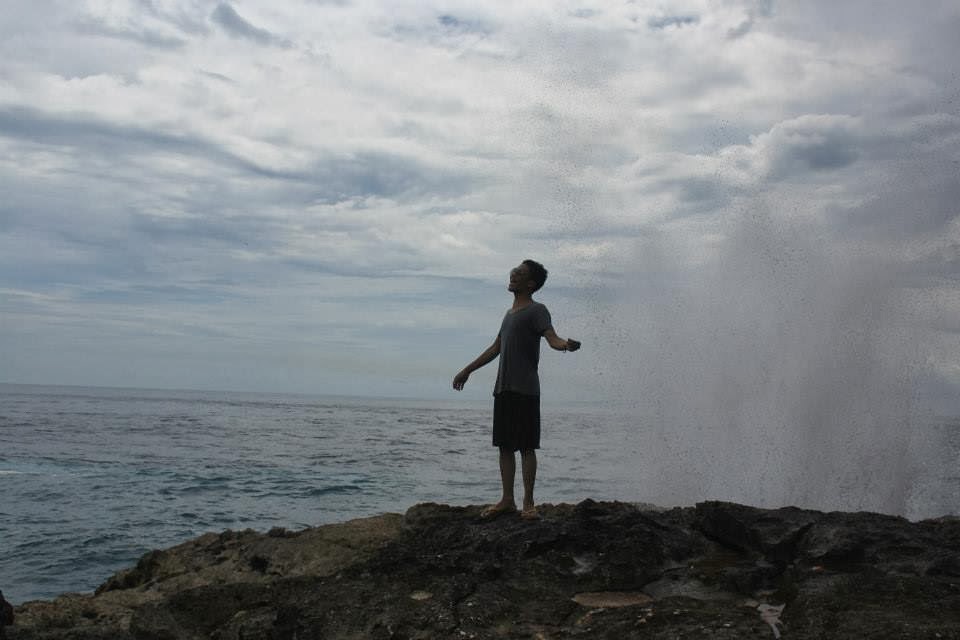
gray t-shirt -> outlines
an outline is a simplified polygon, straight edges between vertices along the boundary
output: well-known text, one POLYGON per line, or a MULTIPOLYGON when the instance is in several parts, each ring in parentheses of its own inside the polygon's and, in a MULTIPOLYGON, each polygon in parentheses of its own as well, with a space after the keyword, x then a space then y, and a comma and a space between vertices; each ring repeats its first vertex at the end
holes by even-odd
POLYGON ((500 330, 500 352, 498 374, 493 394, 510 391, 528 395, 540 395, 538 369, 540 339, 544 332, 552 327, 550 314, 545 305, 538 302, 534 302, 514 312, 509 310, 505 315, 500 330))

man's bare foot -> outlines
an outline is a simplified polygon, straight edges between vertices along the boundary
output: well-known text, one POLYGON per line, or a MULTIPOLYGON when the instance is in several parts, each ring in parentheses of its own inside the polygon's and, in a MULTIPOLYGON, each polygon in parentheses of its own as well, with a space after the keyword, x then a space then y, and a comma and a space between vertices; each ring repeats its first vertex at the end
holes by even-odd
POLYGON ((522 519, 529 520, 539 520, 540 516, 535 506, 528 506, 523 508, 520 515, 522 519))
POLYGON ((501 500, 501 501, 493 505, 487 507, 481 511, 481 517, 486 518, 493 518, 505 514, 515 513, 517 510, 516 504, 511 501, 505 501, 501 500))

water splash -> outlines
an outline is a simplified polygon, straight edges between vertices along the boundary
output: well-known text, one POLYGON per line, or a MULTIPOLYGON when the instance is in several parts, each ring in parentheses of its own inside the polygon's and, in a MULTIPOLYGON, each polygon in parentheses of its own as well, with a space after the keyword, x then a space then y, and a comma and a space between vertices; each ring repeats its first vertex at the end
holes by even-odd
POLYGON ((814 220, 756 210, 729 216, 699 247, 679 242, 691 236, 689 225, 675 234, 663 228, 639 241, 617 314, 637 332, 612 347, 633 355, 629 361, 607 354, 611 361, 623 363, 621 395, 630 400, 640 428, 651 432, 660 450, 655 470, 645 470, 646 478, 657 478, 658 493, 647 497, 666 505, 721 498, 768 507, 795 505, 820 509, 869 510, 913 516, 937 507, 918 506, 912 496, 919 466, 933 449, 923 409, 916 403, 916 383, 924 368, 919 324, 913 316, 896 262, 814 220))

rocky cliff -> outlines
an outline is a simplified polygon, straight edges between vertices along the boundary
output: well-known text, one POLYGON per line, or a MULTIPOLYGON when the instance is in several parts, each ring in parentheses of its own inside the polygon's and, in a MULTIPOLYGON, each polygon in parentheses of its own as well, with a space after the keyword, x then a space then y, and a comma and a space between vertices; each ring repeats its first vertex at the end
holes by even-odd
POLYGON ((945 518, 914 523, 897 517, 862 513, 824 513, 793 508, 766 510, 715 502, 668 510, 587 500, 577 505, 541 506, 542 519, 531 522, 509 515, 490 520, 480 518, 480 508, 422 504, 407 511, 304 530, 208 534, 170 549, 145 554, 135 566, 110 578, 92 595, 67 594, 49 602, 29 602, 16 609, 16 626, 6 628, 10 639, 241 639, 564 638, 960 638, 960 518, 945 518))

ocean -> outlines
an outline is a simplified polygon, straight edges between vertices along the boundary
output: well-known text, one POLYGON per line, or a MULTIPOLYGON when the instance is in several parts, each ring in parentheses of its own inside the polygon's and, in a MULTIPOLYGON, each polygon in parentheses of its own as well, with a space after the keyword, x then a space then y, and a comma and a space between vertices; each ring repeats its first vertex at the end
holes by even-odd
MULTIPOLYGON (((388 512, 402 512, 416 503, 430 501, 464 505, 494 502, 500 496, 496 452, 490 444, 490 406, 467 406, 457 401, 412 400, 243 393, 0 385, 0 589, 12 603, 51 598, 68 591, 90 592, 116 571, 132 565, 144 552, 177 544, 209 531, 306 527, 388 512)), ((694 449, 669 444, 664 431, 649 428, 630 414, 598 407, 555 407, 543 402, 544 435, 538 474, 537 499, 542 502, 576 502, 586 498, 674 504, 710 498, 731 499, 770 507, 722 484, 697 485, 683 494, 668 486, 678 467, 714 468, 693 458, 694 449)), ((955 424, 939 424, 948 451, 911 481, 916 489, 907 515, 927 517, 960 512, 960 431, 955 424)))
MULTIPOLYGON (((11 602, 50 598, 66 591, 89 591, 151 549, 168 547, 209 531, 250 528, 265 531, 273 527, 296 529, 387 512, 401 512, 420 501, 473 504, 497 500, 499 484, 495 451, 490 445, 490 408, 466 407, 450 402, 264 394, 0 385, 0 589, 11 602)), ((591 478, 587 460, 602 460, 589 446, 541 461, 544 501, 576 500, 605 494, 602 469, 591 478)), ((603 426, 591 411, 543 412, 554 442, 574 441, 573 431, 588 433, 603 426)))

